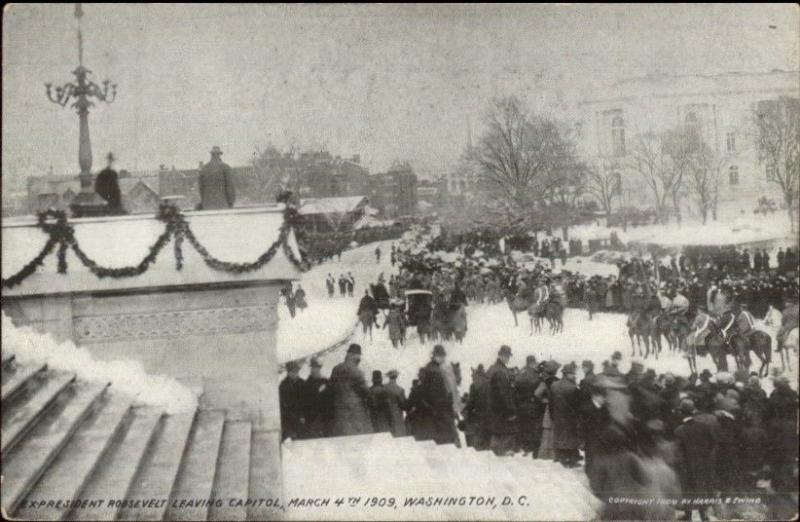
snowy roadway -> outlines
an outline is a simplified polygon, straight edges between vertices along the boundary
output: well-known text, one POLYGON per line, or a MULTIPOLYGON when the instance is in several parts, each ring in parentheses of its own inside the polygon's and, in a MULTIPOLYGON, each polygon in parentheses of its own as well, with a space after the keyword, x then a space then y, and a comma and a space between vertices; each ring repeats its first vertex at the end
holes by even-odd
MULTIPOLYGON (((497 351, 502 344, 511 345, 514 355, 510 364, 523 367, 526 356, 532 354, 539 360, 552 358, 563 364, 572 361, 579 365, 585 358, 594 362, 596 371, 601 371, 603 360, 609 359, 614 351, 620 350, 624 357, 621 367, 626 372, 632 360, 639 360, 658 373, 671 372, 688 376, 690 366, 680 353, 671 353, 665 348, 657 362, 652 356, 645 361, 638 357, 631 358, 631 344, 627 334, 625 315, 609 313, 596 314, 590 322, 586 310, 565 309, 563 333, 554 336, 544 333, 531 336, 527 315, 519 314, 519 327, 514 326, 513 317, 505 304, 489 305, 470 304, 468 308, 468 332, 462 345, 453 341, 444 343, 450 361, 460 362, 463 376, 462 393, 467 390, 471 381, 471 369, 482 363, 486 369, 495 361, 497 351)), ((303 276, 301 283, 307 292, 309 307, 294 319, 290 318, 285 304, 280 304, 279 343, 279 360, 283 362, 307 357, 340 341, 353 331, 357 306, 367 284, 375 281, 381 271, 387 279, 393 271, 388 258, 391 241, 379 243, 383 254, 380 265, 375 262, 374 252, 376 244, 367 245, 344 253, 341 262, 331 262, 315 267, 303 276), (329 271, 338 280, 339 273, 352 271, 356 281, 354 298, 343 298, 337 297, 328 299, 324 281, 329 271)), ((399 384, 408 390, 419 369, 429 361, 432 343, 421 345, 414 327, 409 330, 406 346, 396 349, 392 347, 386 330, 374 330, 372 342, 358 330, 348 340, 361 344, 364 349, 361 366, 367 378, 375 368, 386 373, 390 368, 400 371, 399 384)), ((343 361, 346 344, 320 357, 324 374, 328 375, 333 366, 343 361)), ((567 267, 589 275, 593 273, 584 259, 583 264, 571 259, 567 267)), ((716 370, 710 358, 697 357, 699 370, 716 370)), ((792 383, 797 383, 797 357, 794 353, 789 374, 792 383)), ((774 352, 771 368, 780 367, 780 357, 774 352)), ((763 387, 771 391, 771 378, 763 379, 763 387)), ((300 375, 307 375, 309 365, 304 365, 300 375)), ((753 355, 754 364, 759 364, 753 355)))

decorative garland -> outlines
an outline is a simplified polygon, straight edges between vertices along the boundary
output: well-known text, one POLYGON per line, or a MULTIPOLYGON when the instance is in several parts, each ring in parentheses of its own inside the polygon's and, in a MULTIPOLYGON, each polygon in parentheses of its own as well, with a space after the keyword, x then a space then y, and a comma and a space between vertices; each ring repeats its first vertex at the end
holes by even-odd
POLYGON ((211 255, 194 234, 182 213, 174 205, 162 204, 156 218, 165 223, 165 230, 149 248, 149 252, 137 265, 115 268, 102 267, 83 251, 74 235, 74 229, 67 221, 64 211, 48 210, 37 214, 37 226, 50 237, 40 252, 16 274, 2 281, 2 287, 9 288, 16 286, 36 271, 57 246, 58 273, 63 274, 67 272, 66 254, 69 249, 73 251, 82 264, 98 277, 124 278, 140 275, 147 271, 170 240, 174 238, 174 253, 177 270, 182 270, 184 257, 182 248, 184 237, 202 257, 207 266, 219 271, 240 274, 258 270, 271 261, 281 245, 285 254, 292 264, 302 271, 308 270, 308 263, 296 256, 289 244, 288 238, 293 227, 301 219, 295 207, 287 205, 277 240, 252 263, 235 263, 222 261, 211 255), (49 217, 56 221, 49 222, 49 217))

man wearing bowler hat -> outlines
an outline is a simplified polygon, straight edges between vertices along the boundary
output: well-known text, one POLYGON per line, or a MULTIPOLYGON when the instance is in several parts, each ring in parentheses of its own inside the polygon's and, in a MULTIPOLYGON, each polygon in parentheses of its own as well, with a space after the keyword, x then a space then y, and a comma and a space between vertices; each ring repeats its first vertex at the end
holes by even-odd
POLYGON ((451 395, 444 375, 442 366, 445 364, 446 352, 442 345, 434 345, 431 361, 425 366, 420 385, 420 406, 417 437, 421 440, 428 440, 432 439, 438 444, 450 443, 455 444, 457 435, 451 395))
POLYGON ((333 394, 333 421, 332 436, 367 434, 374 431, 369 406, 369 391, 362 370, 358 368, 361 358, 361 346, 354 343, 349 346, 344 362, 333 367, 329 384, 333 394))
POLYGON ((511 347, 504 345, 499 349, 497 361, 488 371, 489 385, 490 421, 491 438, 490 443, 490 449, 499 456, 511 454, 514 449, 518 427, 516 406, 513 399, 512 378, 508 365, 512 356, 511 347))
POLYGON ((211 157, 210 161, 203 166, 199 175, 199 189, 201 201, 200 205, 202 210, 225 209, 233 207, 235 199, 235 190, 232 173, 230 167, 222 161, 221 157, 223 153, 219 146, 214 145, 210 151, 211 157))

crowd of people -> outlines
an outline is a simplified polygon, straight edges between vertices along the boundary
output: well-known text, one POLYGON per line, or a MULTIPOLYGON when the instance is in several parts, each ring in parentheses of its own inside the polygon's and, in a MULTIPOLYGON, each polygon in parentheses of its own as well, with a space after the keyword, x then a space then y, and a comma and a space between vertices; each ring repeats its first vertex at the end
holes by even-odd
POLYGON ((719 518, 736 516, 735 506, 721 505, 715 499, 730 497, 749 499, 768 497, 772 517, 791 516, 796 508, 798 395, 779 372, 773 377, 774 389, 768 396, 756 375, 742 371, 712 374, 709 370, 687 376, 660 374, 634 361, 627 372, 621 371, 622 354, 616 351, 597 373, 591 361, 561 364, 553 360, 539 361, 528 355, 522 368, 513 367, 513 351, 507 346, 500 347, 495 361, 486 371, 482 364, 474 369, 469 393, 459 395, 460 368, 448 362, 444 346, 435 344, 429 363, 420 369, 408 394, 397 382, 398 371, 373 371, 370 386, 360 368, 361 346, 350 344, 343 362, 334 367, 328 379, 321 374, 321 363, 312 358, 309 378, 300 379, 298 363, 289 363, 280 391, 283 437, 296 439, 384 432, 461 446, 458 430, 464 431, 465 444, 503 456, 522 454, 535 459, 553 459, 568 468, 583 465, 594 494, 605 502, 604 519, 638 519, 671 518, 677 508, 688 521, 695 509, 704 521, 713 505, 719 518), (621 496, 642 502, 616 503, 609 500, 621 496), (668 500, 681 499, 687 503, 675 507, 668 500), (655 506, 649 499, 664 501, 655 506))
POLYGON ((397 239, 402 235, 406 227, 400 224, 368 227, 342 232, 332 232, 320 233, 302 230, 297 233, 303 252, 303 258, 313 264, 319 264, 336 259, 341 260, 342 253, 351 248, 353 244, 360 245, 382 241, 397 239))

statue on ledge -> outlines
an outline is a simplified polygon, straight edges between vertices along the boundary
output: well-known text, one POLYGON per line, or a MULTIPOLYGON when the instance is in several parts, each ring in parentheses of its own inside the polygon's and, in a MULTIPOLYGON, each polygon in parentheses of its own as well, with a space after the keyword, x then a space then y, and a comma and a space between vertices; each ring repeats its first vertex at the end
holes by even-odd
POLYGON ((211 158, 209 162, 202 167, 199 175, 200 209, 202 210, 223 209, 232 208, 235 200, 235 190, 232 173, 230 167, 220 159, 223 153, 219 146, 213 146, 210 152, 211 158))
POLYGON ((115 158, 112 152, 109 152, 107 156, 107 167, 97 175, 94 188, 96 193, 106 201, 108 206, 108 213, 113 215, 125 213, 122 206, 120 189, 118 179, 118 173, 112 168, 115 158))

